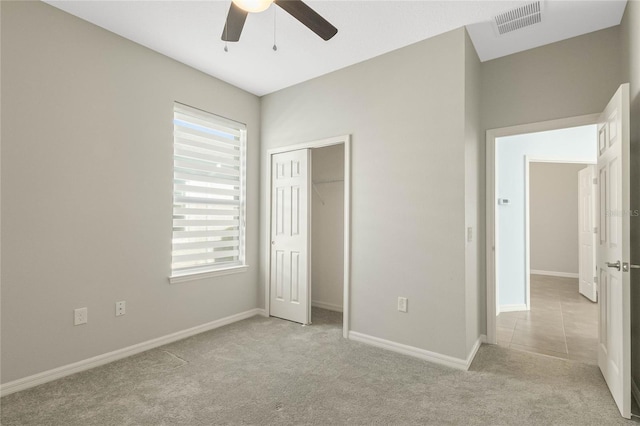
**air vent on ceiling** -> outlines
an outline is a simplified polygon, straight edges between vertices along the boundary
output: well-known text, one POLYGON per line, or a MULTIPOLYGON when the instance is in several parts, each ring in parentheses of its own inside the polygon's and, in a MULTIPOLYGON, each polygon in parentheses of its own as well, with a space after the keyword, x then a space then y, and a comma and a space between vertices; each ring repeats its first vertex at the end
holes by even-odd
POLYGON ((541 22, 541 1, 536 1, 523 6, 498 15, 495 18, 495 22, 497 26, 498 32, 501 35, 527 27, 541 22))

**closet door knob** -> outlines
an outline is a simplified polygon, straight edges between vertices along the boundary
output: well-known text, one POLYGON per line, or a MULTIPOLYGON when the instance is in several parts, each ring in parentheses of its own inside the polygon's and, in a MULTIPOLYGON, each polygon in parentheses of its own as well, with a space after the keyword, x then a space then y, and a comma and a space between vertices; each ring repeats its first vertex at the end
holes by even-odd
POLYGON ((612 268, 614 268, 618 270, 619 272, 621 269, 621 263, 618 259, 618 261, 614 263, 612 262, 606 262, 607 267, 612 268))

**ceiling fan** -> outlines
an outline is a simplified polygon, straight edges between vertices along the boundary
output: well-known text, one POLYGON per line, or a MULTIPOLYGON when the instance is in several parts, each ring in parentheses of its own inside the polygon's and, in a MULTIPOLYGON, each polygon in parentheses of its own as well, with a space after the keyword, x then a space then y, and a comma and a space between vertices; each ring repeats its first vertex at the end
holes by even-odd
POLYGON ((233 42, 238 42, 248 13, 255 13, 264 11, 273 3, 280 7, 326 41, 332 38, 339 31, 335 27, 307 5, 302 0, 232 0, 221 39, 224 41, 233 42))

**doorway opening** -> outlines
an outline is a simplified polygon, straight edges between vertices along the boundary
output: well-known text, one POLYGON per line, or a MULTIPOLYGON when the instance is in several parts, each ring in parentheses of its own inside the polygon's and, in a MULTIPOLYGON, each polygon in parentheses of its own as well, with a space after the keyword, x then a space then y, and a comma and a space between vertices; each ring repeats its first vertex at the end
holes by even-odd
MULTIPOLYGON (((505 174, 500 165, 524 169, 526 161, 518 143, 505 143, 506 150, 500 153, 498 140, 511 141, 583 128, 591 128, 588 138, 595 141, 595 147, 587 147, 586 161, 577 162, 591 163, 594 155, 596 159, 596 224, 593 228, 596 250, 596 272, 593 279, 596 286, 598 315, 597 364, 623 417, 631 418, 631 338, 630 271, 635 266, 630 263, 630 232, 632 211, 630 207, 630 140, 629 83, 620 86, 602 112, 597 114, 523 125, 487 131, 486 233, 487 273, 487 343, 497 344, 497 315, 508 310, 522 310, 524 315, 531 315, 530 303, 527 299, 525 265, 528 260, 521 242, 526 233, 523 228, 524 208, 514 202, 523 192, 518 180, 525 177, 524 170, 511 176, 515 190, 506 193, 500 183, 505 174), (514 219, 512 228, 501 222, 502 216, 508 217, 510 212, 514 219), (520 157, 509 161, 505 160, 514 153, 520 157)), ((580 147, 574 143, 571 150, 562 150, 553 159, 562 159, 567 152, 577 153, 580 147)), ((545 147, 563 147, 556 140, 545 147)), ((541 157, 540 152, 530 152, 529 157, 541 157)), ((634 391, 635 398, 640 400, 640 391, 634 391)), ((588 293, 587 286, 583 286, 583 292, 588 293)))
MULTIPOLYGON (((506 312, 501 311, 497 317, 497 344, 513 349, 579 361, 596 365, 598 360, 598 311, 595 278, 595 236, 594 231, 595 201, 594 166, 583 159, 570 162, 566 159, 540 158, 525 156, 525 240, 525 306, 506 312)), ((592 142, 585 139, 584 143, 595 151, 595 135, 592 142)))
POLYGON ((344 284, 344 143, 325 147, 311 149, 312 167, 311 228, 311 304, 313 309, 311 319, 313 323, 320 316, 325 319, 336 318, 341 315, 330 315, 320 310, 330 311, 341 314, 343 310, 344 284))
POLYGON ((350 138, 349 135, 268 150, 267 168, 271 181, 266 194, 269 205, 265 226, 269 231, 266 248, 265 295, 265 308, 267 315, 309 325, 316 321, 323 324, 331 323, 342 324, 343 337, 347 338, 349 327, 350 224, 350 138))
MULTIPOLYGON (((579 255, 580 247, 578 239, 579 203, 578 172, 597 161, 597 126, 594 124, 500 137, 495 140, 496 191, 497 197, 495 228, 498 235, 495 254, 497 262, 496 277, 496 343, 508 348, 597 364, 597 309, 579 293, 579 255)), ((592 224, 590 228, 590 270, 591 282, 595 276, 595 252, 592 224)), ((588 205, 588 217, 591 223, 596 205, 588 205)))

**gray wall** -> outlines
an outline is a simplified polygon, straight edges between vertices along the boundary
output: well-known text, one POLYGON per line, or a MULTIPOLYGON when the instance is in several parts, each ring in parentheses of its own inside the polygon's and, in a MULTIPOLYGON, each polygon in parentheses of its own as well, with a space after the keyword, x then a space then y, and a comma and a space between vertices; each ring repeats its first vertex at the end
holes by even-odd
POLYGON ((622 82, 620 69, 621 51, 619 44, 619 27, 614 27, 486 62, 482 64, 482 105, 483 123, 485 130, 601 112, 622 82))
MULTIPOLYGON (((630 1, 621 32, 613 28, 481 64, 480 76, 463 29, 427 40, 262 98, 262 117, 258 98, 39 2, 2 2, 2 178, 2 383, 263 305, 265 262, 261 262, 258 286, 258 234, 259 124, 263 122, 261 159, 269 148, 341 134, 352 134, 352 330, 464 359, 484 320, 484 266, 475 259, 483 256, 484 190, 483 144, 473 145, 477 117, 473 105, 480 101, 480 130, 601 111, 624 77, 632 82, 633 116, 639 115, 638 4, 630 1), (249 132, 248 237, 248 273, 169 286, 171 223, 171 107, 174 99, 247 123, 249 132), (89 325, 72 327, 72 309, 89 306, 89 325), (465 244, 465 228, 476 221, 477 246, 465 244), (128 301, 127 316, 113 317, 113 302, 128 301), (397 296, 409 297, 409 314, 396 312, 397 296), (475 190, 472 176, 480 176, 475 190), (464 271, 458 264, 464 255, 464 271), (472 280, 476 269, 481 279, 472 280)), ((636 148, 639 134, 636 121, 632 134, 636 148)), ((267 200, 260 199, 261 212, 265 218, 267 200)), ((267 238, 269 226, 262 226, 262 237, 267 238)))
POLYGON ((530 214, 530 267, 533 273, 536 270, 578 274, 578 188, 578 171, 585 168, 585 164, 547 163, 531 163, 529 172, 530 198, 529 206, 530 214))
POLYGON ((312 263, 312 301, 335 310, 342 310, 343 305, 344 263, 344 144, 312 149, 312 178, 315 188, 312 194, 312 263))
MULTIPOLYGON (((353 331, 460 358, 466 358, 465 271, 459 264, 465 253, 465 147, 464 140, 465 74, 465 29, 458 29, 266 96, 262 98, 262 149, 265 162, 267 149, 344 134, 352 134, 352 167, 351 327, 353 331), (397 296, 408 297, 408 313, 397 312, 397 296)), ((263 198, 262 211, 266 212, 267 200, 263 198)), ((263 232, 269 228, 263 223, 263 232)))
POLYGON ((486 298, 484 293, 485 271, 485 221, 481 218, 484 211, 485 183, 484 170, 481 166, 485 159, 484 139, 480 121, 480 89, 481 65, 479 59, 468 35, 465 30, 465 143, 465 220, 467 232, 471 227, 471 242, 466 235, 465 254, 465 290, 466 322, 467 334, 466 339, 467 351, 471 350, 479 335, 486 333, 486 319, 484 307, 486 298))
MULTIPOLYGON (((640 2, 636 0, 628 1, 620 29, 621 33, 623 82, 630 82, 631 118, 631 203, 632 210, 640 211, 640 61, 640 2)), ((632 368, 633 378, 637 384, 640 384, 640 308, 640 271, 631 271, 632 343, 632 368)), ((640 264, 640 216, 631 216, 631 263, 640 264)))
POLYGON ((259 99, 254 96, 40 2, 1 2, 2 18, 2 227, 2 382, 6 382, 255 308, 258 259, 258 241, 259 99), (167 278, 170 272, 172 213, 172 111, 174 99, 248 124, 248 205, 247 228, 247 257, 250 269, 245 273, 170 285, 167 278), (89 324, 73 327, 73 308, 88 307, 89 324), (115 318, 114 302, 120 300, 127 301, 127 315, 115 318))

